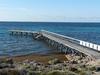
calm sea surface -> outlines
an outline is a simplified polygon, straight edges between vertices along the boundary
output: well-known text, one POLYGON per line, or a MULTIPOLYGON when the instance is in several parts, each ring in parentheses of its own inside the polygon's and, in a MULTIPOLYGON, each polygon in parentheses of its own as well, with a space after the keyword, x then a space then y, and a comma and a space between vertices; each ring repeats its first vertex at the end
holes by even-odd
POLYGON ((21 55, 33 53, 37 53, 44 54, 48 53, 53 52, 53 49, 49 48, 46 44, 40 41, 37 41, 33 39, 30 37, 23 37, 11 36, 8 34, 8 30, 17 29, 33 31, 38 31, 42 29, 47 30, 58 33, 69 36, 75 38, 86 41, 91 42, 96 44, 100 44, 100 23, 57 23, 41 22, 43 23, 39 22, 35 23, 37 22, 0 22, 0 56, 12 56, 21 55))

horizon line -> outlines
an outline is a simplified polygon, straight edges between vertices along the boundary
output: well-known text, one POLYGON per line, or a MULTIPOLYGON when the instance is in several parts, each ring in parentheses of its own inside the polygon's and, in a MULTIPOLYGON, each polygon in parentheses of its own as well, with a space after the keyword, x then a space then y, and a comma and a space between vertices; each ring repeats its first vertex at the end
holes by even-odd
POLYGON ((48 22, 55 23, 59 22, 57 23, 100 23, 99 21, 0 21, 1 22, 39 22, 43 23, 41 22, 45 23, 48 22))

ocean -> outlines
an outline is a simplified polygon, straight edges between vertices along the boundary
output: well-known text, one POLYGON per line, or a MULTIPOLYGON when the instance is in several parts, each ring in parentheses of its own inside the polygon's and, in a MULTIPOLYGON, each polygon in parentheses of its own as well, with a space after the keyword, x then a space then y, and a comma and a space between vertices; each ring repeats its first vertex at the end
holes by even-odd
POLYGON ((14 36, 9 35, 8 30, 15 30, 13 29, 21 30, 38 31, 43 29, 46 30, 54 32, 67 36, 82 40, 97 44, 100 44, 100 23, 74 23, 58 22, 0 22, 0 56, 15 56, 29 54, 33 53, 44 54, 50 53, 54 52, 54 49, 52 49, 46 45, 46 44, 41 41, 34 40, 34 39, 30 37, 26 37, 14 36))

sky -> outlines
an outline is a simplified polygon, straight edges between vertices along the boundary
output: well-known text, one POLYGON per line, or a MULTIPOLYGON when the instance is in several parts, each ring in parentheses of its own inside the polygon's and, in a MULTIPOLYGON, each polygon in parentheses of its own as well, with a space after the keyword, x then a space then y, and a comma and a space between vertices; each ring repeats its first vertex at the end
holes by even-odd
POLYGON ((38 21, 40 22, 44 21, 47 22, 100 22, 100 0, 0 0, 0 21, 30 21, 34 22, 38 21))

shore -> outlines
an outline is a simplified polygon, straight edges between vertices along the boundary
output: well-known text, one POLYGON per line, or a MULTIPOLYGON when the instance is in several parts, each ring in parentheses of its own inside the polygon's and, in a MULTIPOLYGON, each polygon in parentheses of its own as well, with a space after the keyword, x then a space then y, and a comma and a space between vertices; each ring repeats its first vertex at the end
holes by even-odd
POLYGON ((68 60, 66 56, 64 55, 66 54, 59 53, 47 54, 49 55, 36 54, 33 53, 33 54, 24 55, 20 56, 6 57, 1 58, 1 60, 5 60, 9 58, 11 58, 16 62, 22 62, 26 60, 31 61, 36 60, 34 61, 40 62, 46 64, 48 63, 48 61, 53 59, 56 58, 63 62, 63 61, 67 61, 68 60))
POLYGON ((98 73, 99 69, 99 66, 95 67, 97 66, 88 65, 87 63, 89 62, 87 59, 87 57, 82 57, 77 55, 69 54, 65 54, 67 55, 60 53, 54 53, 52 54, 45 55, 35 54, 31 54, 19 56, 9 57, 5 57, 0 59, 0 75, 97 75, 96 72, 98 73))

